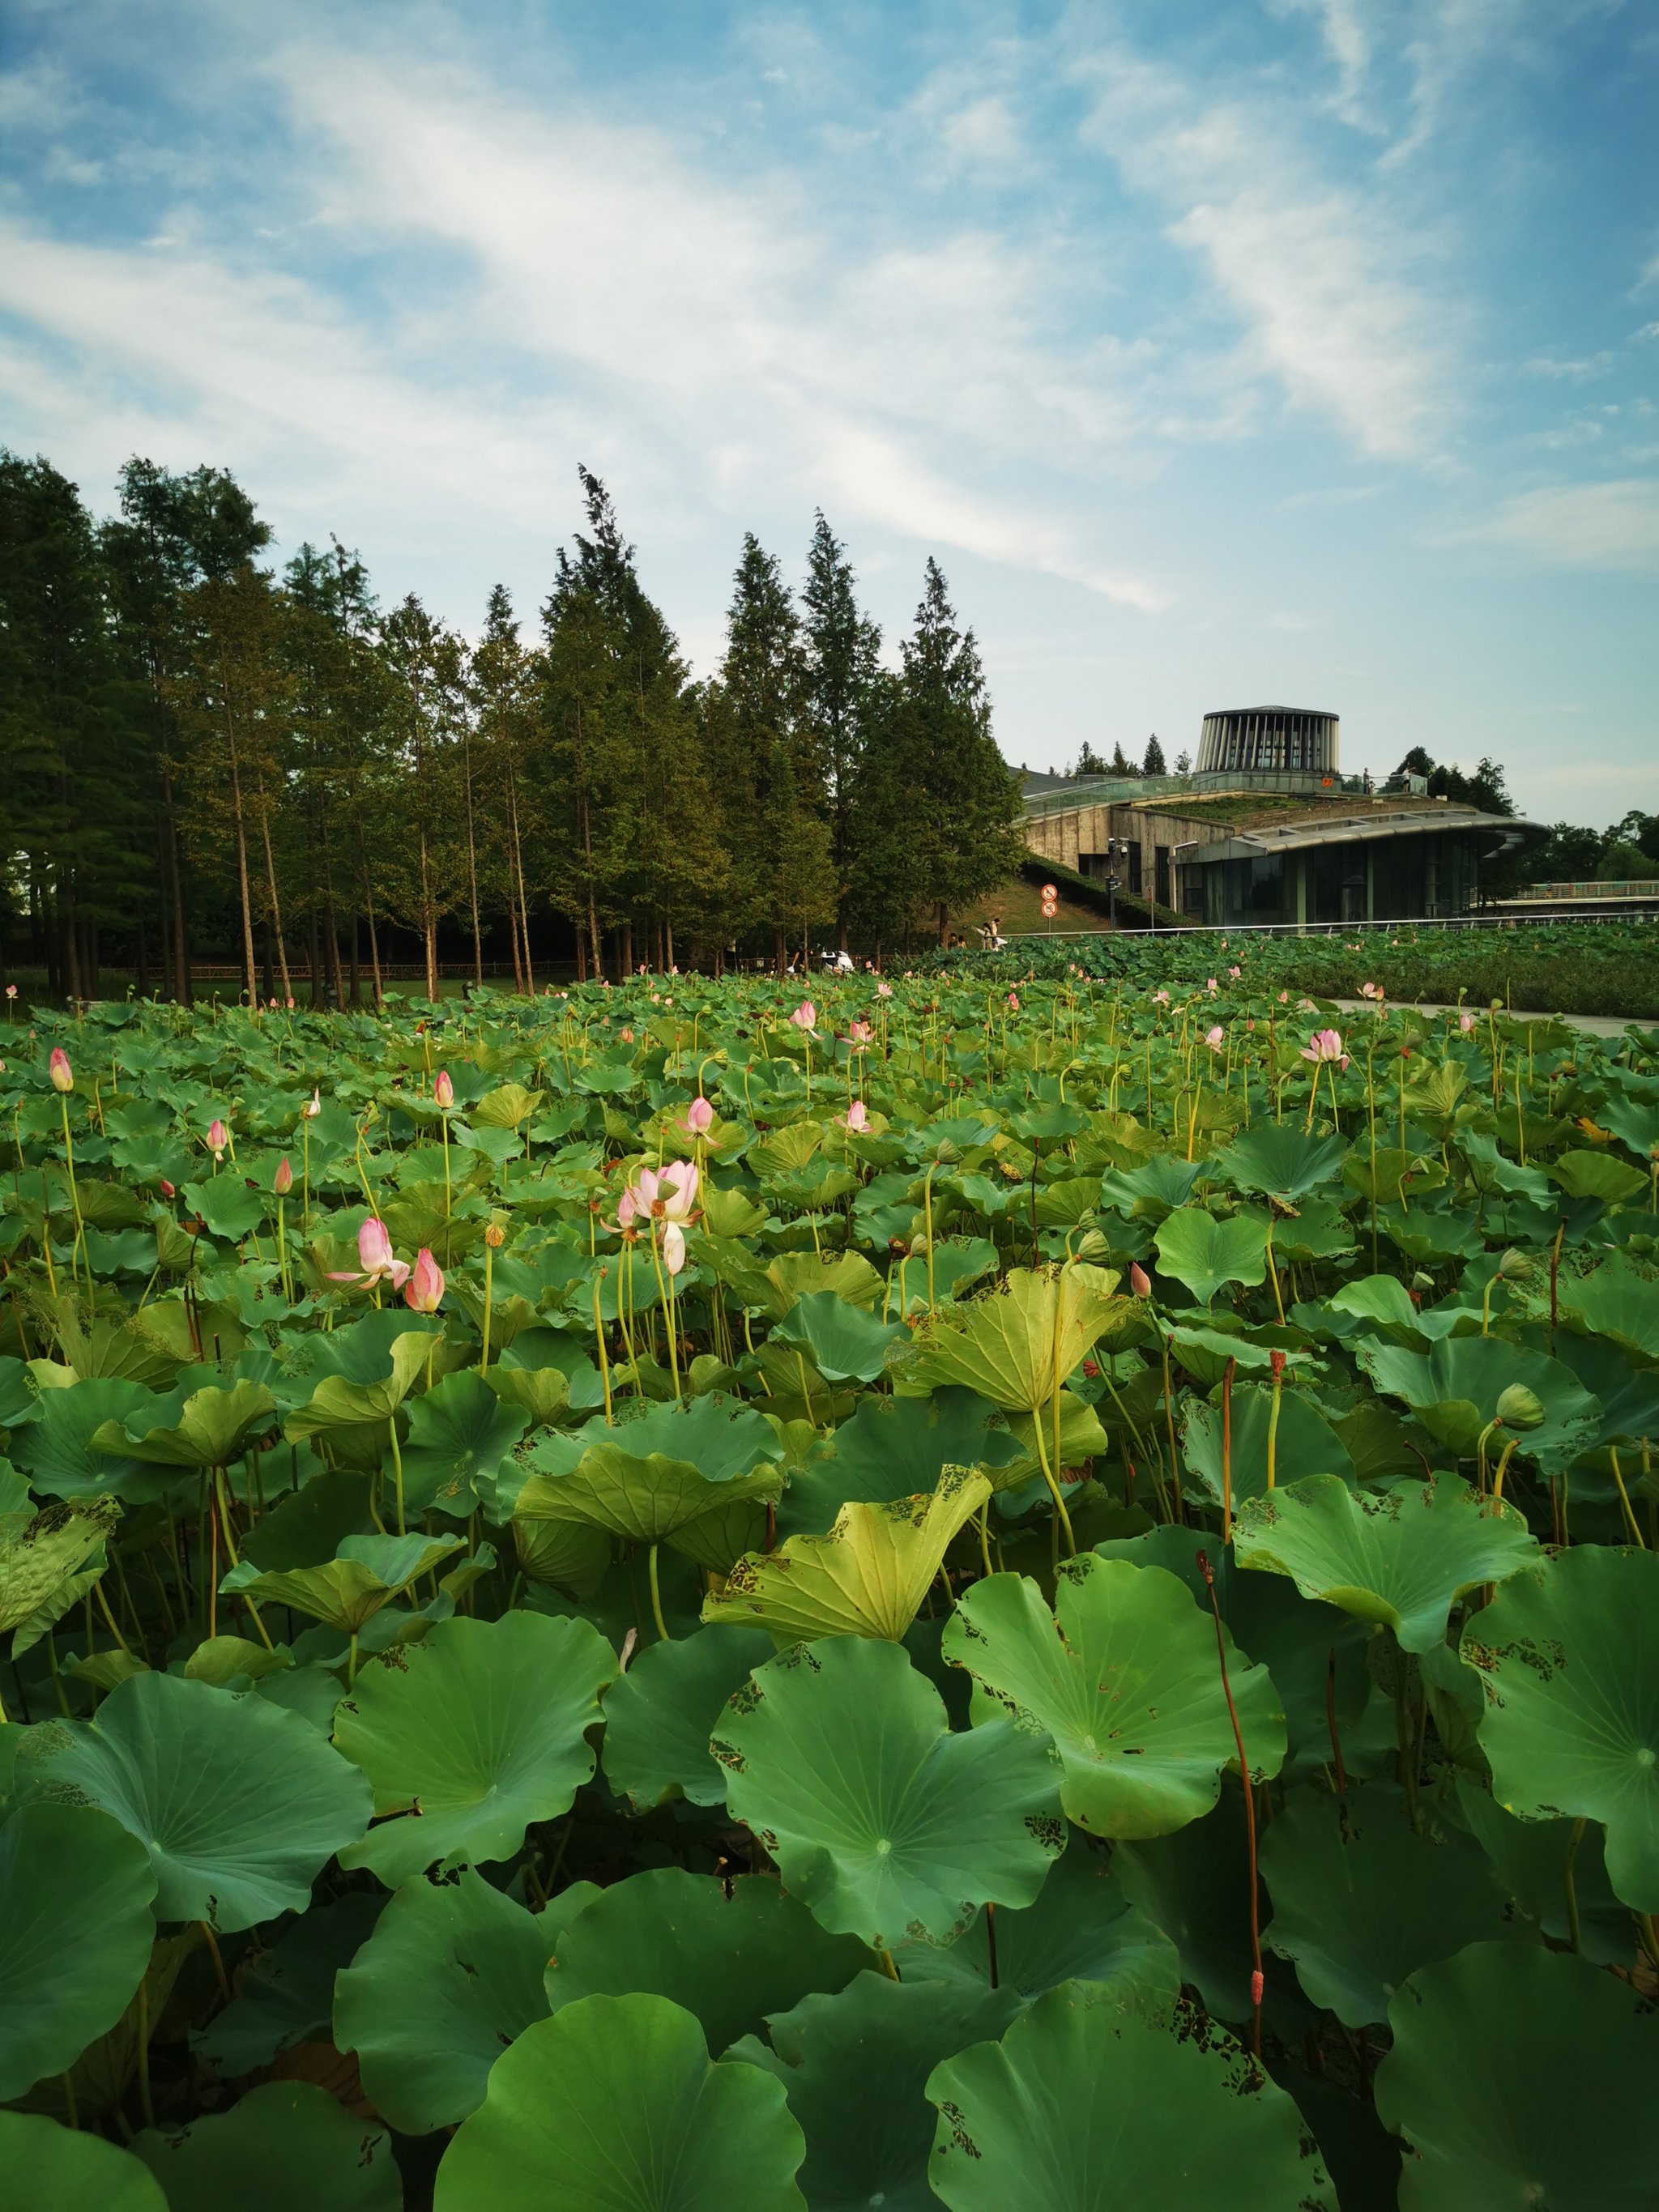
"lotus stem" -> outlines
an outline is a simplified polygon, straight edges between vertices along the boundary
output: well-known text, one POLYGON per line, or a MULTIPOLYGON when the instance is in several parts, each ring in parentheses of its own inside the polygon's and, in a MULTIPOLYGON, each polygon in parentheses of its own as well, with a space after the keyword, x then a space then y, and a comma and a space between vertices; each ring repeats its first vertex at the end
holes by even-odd
POLYGON ((1246 1814, 1251 1952, 1252 2051, 1259 2061, 1261 2055, 1261 2003, 1265 1983, 1260 1942, 1256 1822, 1253 1785, 1237 1708, 1230 1684, 1225 1650, 1225 1637, 1216 1593, 1213 1572, 1206 1551, 1199 1550, 1195 1559, 1204 1580, 1216 1631, 1221 1682, 1234 1735, 1246 1814))
POLYGON ((397 1416, 394 1409, 388 1422, 394 1468, 397 1532, 400 1537, 406 1534, 404 1486, 404 1474, 399 1442, 397 1431, 397 1416))
POLYGON ((653 1617, 660 1641, 672 1640, 666 1626, 661 1601, 659 1571, 659 1544, 653 1540, 648 1547, 647 1559, 649 1589, 653 1617))
POLYGON ((1582 1952, 1580 1913, 1576 1887, 1575 1869, 1576 1858, 1587 1823, 1584 1817, 1575 1820, 1564 1858, 1563 1876, 1571 1948, 1576 1954, 1582 1952))

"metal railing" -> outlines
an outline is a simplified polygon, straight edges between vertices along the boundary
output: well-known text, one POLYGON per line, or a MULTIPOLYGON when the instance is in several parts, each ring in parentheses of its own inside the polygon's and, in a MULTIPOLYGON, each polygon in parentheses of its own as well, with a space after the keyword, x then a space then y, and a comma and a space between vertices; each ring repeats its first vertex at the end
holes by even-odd
MULTIPOLYGON (((1174 936, 1203 933, 1228 937, 1374 937, 1405 932, 1431 931, 1515 930, 1528 926, 1528 917, 1484 910, 1460 915, 1340 921, 1295 921, 1274 923, 1215 923, 1184 917, 1179 923, 1153 924, 1130 932, 1097 930, 1009 932, 1009 941, 1041 941, 1046 937, 1070 940, 1115 934, 1139 938, 1157 934, 1174 936)), ((1649 922, 1659 929, 1659 916, 1608 914, 1583 914, 1565 917, 1563 926, 1581 924, 1586 927, 1649 922)))
POLYGON ((1527 885, 1506 897, 1505 903, 1577 902, 1597 900, 1659 899, 1659 878, 1613 881, 1589 880, 1572 882, 1539 883, 1527 885))

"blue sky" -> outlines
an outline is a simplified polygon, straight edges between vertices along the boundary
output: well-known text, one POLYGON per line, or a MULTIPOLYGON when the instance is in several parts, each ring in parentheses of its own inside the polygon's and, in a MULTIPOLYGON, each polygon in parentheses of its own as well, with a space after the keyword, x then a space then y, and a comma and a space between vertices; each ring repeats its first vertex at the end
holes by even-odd
POLYGON ((695 666, 711 665, 744 528, 799 568, 817 505, 846 540, 889 637, 908 621, 931 551, 981 638, 1005 753, 1046 768, 1093 744, 1194 745, 1204 710, 1273 701, 1340 712, 1346 765, 1390 768, 1412 743, 1464 763, 1499 757, 1526 811, 1603 824, 1632 804, 1659 807, 1659 164, 1654 158, 1659 18, 1619 0, 1103 0, 1073 6, 670 4, 235 5, 10 0, 0 80, 0 441, 51 456, 102 510, 124 456, 228 466, 252 489, 284 547, 333 532, 363 553, 385 600, 411 590, 467 629, 498 576, 532 617, 576 513, 576 462, 600 472, 695 666))

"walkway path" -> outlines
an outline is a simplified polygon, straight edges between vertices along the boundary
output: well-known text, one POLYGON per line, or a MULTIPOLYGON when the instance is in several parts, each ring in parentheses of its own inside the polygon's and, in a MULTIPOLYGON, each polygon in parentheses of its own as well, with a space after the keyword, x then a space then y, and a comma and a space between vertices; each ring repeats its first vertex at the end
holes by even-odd
MULTIPOLYGON (((1559 1017, 1569 1025, 1601 1037, 1620 1038, 1635 1018, 1567 1014, 1559 1017)), ((1368 1001, 1339 998, 1332 1002, 1349 1012, 1368 1012, 1368 1001)), ((1436 1016, 1455 1012, 1457 1008, 1425 1003, 1418 1010, 1426 1015, 1436 1016)), ((1529 1011, 1517 1011, 1514 1018, 1533 1020, 1551 1018, 1548 1015, 1529 1011)), ((1477 1007, 1469 1009, 1478 1013, 1485 1010, 1477 1007)))

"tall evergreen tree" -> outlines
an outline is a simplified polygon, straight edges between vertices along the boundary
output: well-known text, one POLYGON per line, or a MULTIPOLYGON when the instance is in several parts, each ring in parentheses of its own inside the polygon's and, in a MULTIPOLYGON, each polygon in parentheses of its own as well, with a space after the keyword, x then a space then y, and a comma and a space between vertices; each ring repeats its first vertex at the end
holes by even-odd
POLYGON ((940 943, 945 940, 951 911, 1006 880, 1024 854, 1018 826, 1023 810, 1016 777, 1003 758, 992 734, 990 705, 975 635, 959 627, 942 571, 930 557, 913 635, 903 642, 902 689, 893 739, 896 763, 915 798, 912 850, 915 896, 934 915, 940 943))
POLYGON ((1108 773, 1115 777, 1133 778, 1137 772, 1133 763, 1127 757, 1121 739, 1115 744, 1111 763, 1108 773))
POLYGON ((1146 777, 1163 776, 1167 774, 1164 753, 1155 732, 1149 738, 1140 772, 1146 777))
POLYGON ((803 592, 801 710, 815 777, 826 796, 831 830, 831 856, 836 874, 838 942, 847 944, 856 831, 855 794, 860 770, 880 702, 878 626, 858 609, 855 573, 823 514, 818 510, 808 556, 808 573, 803 592))

